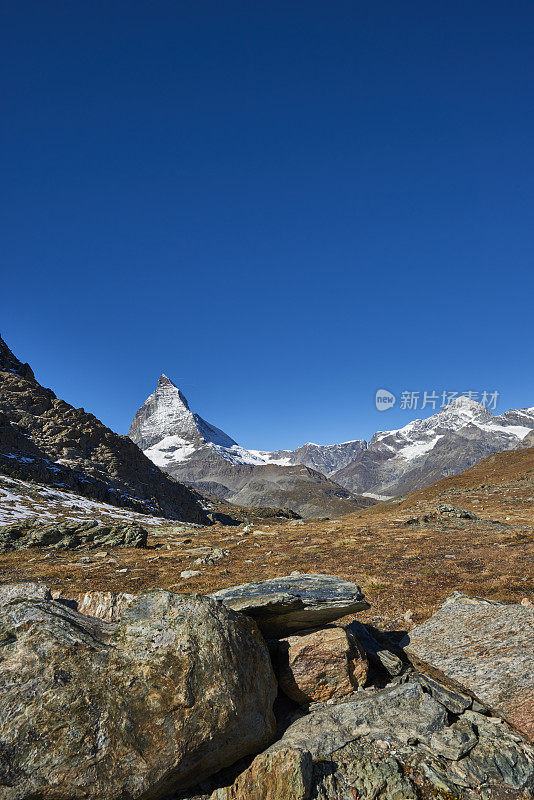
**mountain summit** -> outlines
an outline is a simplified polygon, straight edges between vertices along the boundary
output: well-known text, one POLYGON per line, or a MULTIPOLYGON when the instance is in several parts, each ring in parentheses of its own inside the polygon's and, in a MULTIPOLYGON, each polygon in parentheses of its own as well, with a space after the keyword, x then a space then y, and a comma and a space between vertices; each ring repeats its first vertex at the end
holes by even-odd
MULTIPOLYGON (((335 457, 336 449, 344 449, 343 444, 327 448, 316 445, 305 445, 297 451, 280 451, 273 453, 245 449, 223 431, 190 410, 188 402, 183 393, 165 374, 159 378, 156 388, 135 415, 129 431, 129 436, 153 462, 177 479, 192 485, 200 491, 216 498, 227 500, 238 505, 285 507, 305 516, 336 516, 356 510, 369 503, 368 499, 356 498, 348 491, 326 477, 326 469, 338 468, 353 459, 349 457, 335 457), (324 465, 324 473, 318 464, 324 465)), ((347 444, 351 454, 360 451, 360 442, 347 444)))
POLYGON ((162 374, 159 379, 155 390, 148 398, 134 416, 128 435, 158 466, 165 466, 171 461, 182 461, 198 449, 206 445, 224 448, 238 448, 237 443, 221 430, 212 425, 197 414, 191 412, 187 399, 181 391, 166 375, 162 374))

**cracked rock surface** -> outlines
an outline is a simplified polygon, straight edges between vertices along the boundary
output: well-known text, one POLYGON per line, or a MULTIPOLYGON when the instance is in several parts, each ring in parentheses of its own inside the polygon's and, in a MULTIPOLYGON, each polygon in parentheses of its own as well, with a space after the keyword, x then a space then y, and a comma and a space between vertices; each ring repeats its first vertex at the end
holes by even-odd
POLYGON ((408 656, 430 665, 463 685, 484 702, 494 707, 525 732, 534 735, 534 607, 517 604, 505 604, 454 592, 436 613, 423 623, 412 630, 401 642, 408 656))
POLYGON ((424 687, 414 674, 403 676, 402 681, 373 693, 362 692, 353 698, 308 714, 290 725, 281 739, 256 758, 231 786, 219 788, 212 793, 210 800, 232 800, 239 798, 250 800, 352 800, 359 797, 377 800, 402 800, 426 797, 485 798, 492 800, 529 797, 534 785, 534 748, 501 720, 467 709, 459 715, 452 715, 443 703, 449 690, 445 685, 433 690, 424 687))
POLYGON ((272 740, 275 723, 272 708, 277 686, 265 643, 253 622, 204 597, 188 597, 160 591, 142 593, 124 610, 118 624, 83 615, 44 596, 42 586, 23 597, 21 591, 4 589, 0 601, 0 799, 5 800, 156 800, 177 787, 190 785, 248 754, 257 752, 272 740))

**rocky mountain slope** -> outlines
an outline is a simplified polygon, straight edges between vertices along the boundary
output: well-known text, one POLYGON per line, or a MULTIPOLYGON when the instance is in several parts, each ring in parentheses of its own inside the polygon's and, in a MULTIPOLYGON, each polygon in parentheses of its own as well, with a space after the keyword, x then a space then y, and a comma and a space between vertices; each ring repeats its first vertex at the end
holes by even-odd
POLYGON ((20 362, 0 337, 0 472, 14 478, 36 481, 72 490, 80 495, 119 507, 127 507, 139 512, 207 524, 209 520, 197 493, 175 481, 155 466, 128 437, 118 435, 82 408, 76 409, 37 382, 30 367, 20 362))
POLYGON ((316 470, 331 478, 337 471, 353 462, 367 447, 367 442, 361 438, 342 443, 329 445, 320 445, 309 442, 293 450, 281 450, 269 452, 258 451, 258 454, 269 462, 283 465, 300 464, 316 470))
MULTIPOLYGON (((130 427, 129 436, 153 462, 177 479, 186 482, 205 494, 243 506, 287 507, 306 517, 338 516, 368 505, 370 501, 365 498, 357 498, 317 470, 298 462, 294 463, 284 450, 279 455, 246 450, 222 431, 191 411, 184 394, 163 374, 156 388, 136 414, 130 427)), ((313 463, 320 459, 322 465, 326 465, 329 456, 309 450, 302 457, 313 463)), ((360 443, 347 443, 353 448, 351 452, 359 452, 360 443)))
POLYGON ((426 419, 416 420, 399 430, 380 432, 374 435, 367 448, 359 454, 353 462, 333 474, 333 479, 354 493, 365 493, 382 498, 403 494, 428 485, 447 475, 456 475, 494 452, 517 448, 534 427, 534 408, 511 410, 497 416, 484 406, 466 397, 459 397, 439 412, 426 419))

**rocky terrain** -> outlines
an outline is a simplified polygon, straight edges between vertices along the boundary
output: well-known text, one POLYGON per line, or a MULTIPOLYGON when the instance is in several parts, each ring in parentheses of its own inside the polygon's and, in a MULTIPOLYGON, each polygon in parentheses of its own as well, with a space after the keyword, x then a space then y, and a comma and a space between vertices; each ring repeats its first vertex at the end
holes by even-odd
POLYGON ((316 470, 299 463, 293 463, 284 456, 281 460, 270 460, 263 454, 245 450, 223 432, 191 411, 184 394, 163 374, 154 392, 135 415, 129 433, 130 438, 159 466, 177 479, 193 486, 205 495, 241 506, 287 507, 304 517, 339 516, 371 504, 368 498, 355 498, 351 493, 316 470))
POLYGON ((29 365, 20 362, 0 338, 0 473, 15 478, 53 485, 114 506, 127 507, 139 512, 201 523, 209 522, 200 497, 189 488, 176 482, 153 464, 129 438, 116 434, 83 409, 74 408, 37 382, 29 365))
POLYGON ((492 453, 525 446, 534 427, 534 408, 511 410, 496 416, 482 404, 461 396, 427 419, 413 421, 400 430, 377 432, 368 443, 362 439, 331 445, 306 444, 294 450, 261 451, 242 448, 232 438, 191 411, 184 394, 163 374, 155 390, 135 415, 128 434, 153 462, 178 479, 189 483, 205 493, 243 505, 283 505, 291 507, 303 516, 340 515, 351 510, 344 501, 354 502, 352 496, 385 499, 429 485, 444 476, 458 474, 492 453), (313 500, 303 503, 303 497, 309 497, 309 485, 318 482, 313 500), (317 472, 327 477, 329 482, 320 481, 317 472), (308 471, 296 469, 299 464, 308 471), (324 502, 322 510, 316 506, 324 502))
MULTIPOLYGON (((109 431, 97 420, 58 401, 5 348, 0 398, 4 415, 3 453, 11 465, 0 479, 0 649, 0 800, 391 800, 453 800, 528 800, 534 789, 534 572, 533 545, 534 450, 521 438, 519 447, 496 452, 457 476, 442 477, 430 486, 326 520, 304 520, 291 510, 233 505, 202 499, 201 518, 165 519, 169 487, 189 492, 155 467, 132 442, 109 431), (147 505, 132 493, 136 485, 117 439, 165 489, 147 505), (112 502, 94 488, 99 482, 128 486, 130 493, 112 502), (58 479, 83 469, 92 477, 88 487, 58 479)), ((243 501, 261 475, 278 506, 284 494, 274 491, 280 474, 311 473, 309 496, 330 479, 304 466, 229 462, 216 448, 240 446, 205 442, 225 435, 192 414, 197 450, 224 461, 244 482, 243 501)), ((509 412, 502 429, 524 428, 525 412, 509 412)), ((462 404, 449 410, 453 419, 476 413, 462 404)), ((394 460, 409 445, 393 437, 394 460)), ((255 488, 257 503, 266 490, 261 483, 255 488)))
POLYGON ((158 590, 131 595, 118 604, 112 597, 74 603, 36 582, 0 587, 0 616, 3 633, 0 681, 3 716, 0 756, 0 797, 6 800, 102 800, 338 800, 448 797, 527 800, 534 788, 534 746, 527 736, 530 722, 511 705, 504 714, 494 703, 502 685, 516 701, 533 690, 532 647, 524 654, 517 645, 533 641, 534 607, 509 606, 453 596, 443 608, 454 607, 455 624, 447 625, 440 613, 402 639, 358 622, 345 626, 337 620, 368 606, 359 585, 330 576, 293 574, 276 580, 239 586, 212 597, 190 596, 158 590), (447 664, 440 657, 444 636, 458 636, 458 626, 469 629, 473 609, 480 609, 484 624, 447 664), (479 659, 478 650, 495 642, 508 661, 479 659), (503 632, 499 621, 502 614, 514 625, 503 632), (423 649, 428 662, 410 653, 423 649), (456 680, 459 667, 465 682, 456 680))

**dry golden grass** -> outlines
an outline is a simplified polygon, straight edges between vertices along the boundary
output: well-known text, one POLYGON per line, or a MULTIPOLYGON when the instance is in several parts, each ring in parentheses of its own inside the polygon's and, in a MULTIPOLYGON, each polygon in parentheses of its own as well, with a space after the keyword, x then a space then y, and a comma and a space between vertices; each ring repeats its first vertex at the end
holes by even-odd
POLYGON ((92 589, 133 592, 155 587, 177 591, 205 593, 244 582, 285 575, 293 571, 334 574, 360 583, 373 607, 359 618, 387 626, 398 627, 408 609, 416 622, 423 620, 454 590, 509 602, 518 602, 527 597, 534 601, 534 513, 534 449, 495 454, 458 477, 445 479, 400 501, 383 503, 337 520, 301 524, 271 519, 254 523, 260 531, 243 535, 243 527, 219 526, 183 530, 179 528, 151 529, 148 550, 116 549, 103 556, 90 551, 53 553, 33 550, 0 554, 0 579, 2 583, 38 579, 67 594, 92 589), (427 524, 405 525, 405 521, 415 515, 434 512, 438 503, 451 503, 473 511, 482 519, 475 523, 458 519, 436 520, 427 524), (202 547, 224 547, 231 553, 213 565, 193 565, 202 547), (199 569, 202 574, 187 580, 180 579, 181 570, 199 569), (81 562, 81 557, 90 557, 91 563, 81 562))

